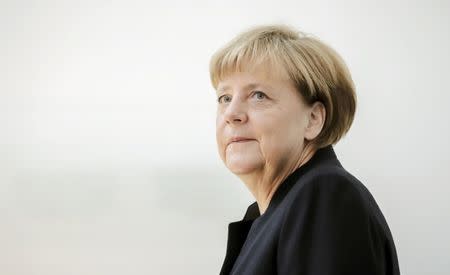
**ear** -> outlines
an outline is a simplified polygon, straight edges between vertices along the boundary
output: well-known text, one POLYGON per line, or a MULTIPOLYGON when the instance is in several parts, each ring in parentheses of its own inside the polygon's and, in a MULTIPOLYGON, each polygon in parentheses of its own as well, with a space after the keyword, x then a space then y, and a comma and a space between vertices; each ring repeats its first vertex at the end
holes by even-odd
POLYGON ((307 128, 305 130, 305 139, 310 140, 312 140, 318 136, 323 128, 326 116, 326 109, 322 102, 318 101, 316 101, 310 108, 308 119, 309 120, 307 128))

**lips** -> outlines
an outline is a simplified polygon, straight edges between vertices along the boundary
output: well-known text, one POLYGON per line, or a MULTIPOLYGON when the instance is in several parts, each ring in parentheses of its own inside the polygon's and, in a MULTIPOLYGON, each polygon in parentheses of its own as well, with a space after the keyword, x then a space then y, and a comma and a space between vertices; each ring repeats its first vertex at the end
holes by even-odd
POLYGON ((248 138, 244 137, 233 137, 233 139, 232 137, 228 143, 228 145, 232 143, 241 143, 250 141, 254 141, 255 139, 248 138))

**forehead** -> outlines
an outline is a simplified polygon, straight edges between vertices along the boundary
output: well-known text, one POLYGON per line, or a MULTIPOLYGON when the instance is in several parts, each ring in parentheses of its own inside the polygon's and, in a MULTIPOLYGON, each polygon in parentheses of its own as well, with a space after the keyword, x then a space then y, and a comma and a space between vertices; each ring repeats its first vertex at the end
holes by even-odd
POLYGON ((217 87, 217 91, 222 91, 230 89, 233 85, 242 86, 249 89, 254 88, 261 86, 269 88, 273 88, 273 86, 277 86, 281 84, 290 82, 287 72, 280 66, 276 66, 269 64, 265 63, 260 65, 252 64, 247 64, 238 68, 230 68, 222 74, 219 80, 217 87))

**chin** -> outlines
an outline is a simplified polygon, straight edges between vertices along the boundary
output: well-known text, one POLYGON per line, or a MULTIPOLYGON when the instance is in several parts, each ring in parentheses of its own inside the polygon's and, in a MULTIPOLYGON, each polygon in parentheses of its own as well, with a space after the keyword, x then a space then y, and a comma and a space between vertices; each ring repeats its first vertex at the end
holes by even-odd
POLYGON ((228 147, 224 152, 223 157, 224 162, 227 168, 233 173, 237 175, 242 175, 249 174, 263 167, 265 162, 263 156, 258 148, 253 147, 255 146, 250 146, 243 149, 237 149, 232 147, 228 147))
POLYGON ((243 175, 248 174, 260 168, 261 164, 258 162, 250 162, 248 161, 244 162, 228 161, 226 164, 227 168, 234 174, 239 175, 243 175))

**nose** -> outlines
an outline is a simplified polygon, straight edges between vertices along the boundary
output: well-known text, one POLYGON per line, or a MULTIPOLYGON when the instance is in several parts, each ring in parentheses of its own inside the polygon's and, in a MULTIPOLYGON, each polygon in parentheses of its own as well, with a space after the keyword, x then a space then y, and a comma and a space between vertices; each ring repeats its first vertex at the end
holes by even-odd
POLYGON ((239 99, 235 98, 230 102, 226 108, 224 115, 224 118, 227 124, 240 124, 245 123, 248 119, 247 111, 246 108, 245 104, 241 103, 239 99))

